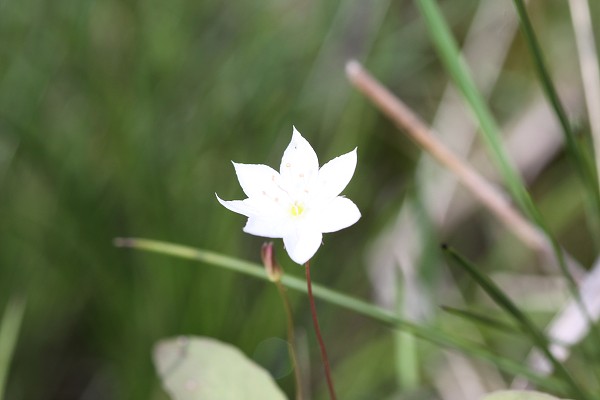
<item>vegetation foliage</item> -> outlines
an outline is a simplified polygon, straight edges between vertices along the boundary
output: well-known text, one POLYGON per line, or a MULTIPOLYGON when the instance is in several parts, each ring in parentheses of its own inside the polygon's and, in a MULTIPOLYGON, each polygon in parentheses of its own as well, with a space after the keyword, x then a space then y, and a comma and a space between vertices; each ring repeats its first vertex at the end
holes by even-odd
MULTIPOLYGON (((6 399, 166 399, 152 364, 152 346, 162 338, 183 335, 209 336, 234 345, 275 375, 288 349, 257 356, 271 338, 286 338, 286 319, 275 285, 201 262, 114 247, 114 237, 144 237, 203 249, 258 263, 262 239, 242 234, 243 219, 221 208, 213 193, 229 198, 243 198, 229 161, 277 166, 294 124, 317 150, 322 162, 358 147, 358 168, 345 192, 358 206, 363 216, 355 226, 328 237, 312 263, 314 281, 327 288, 391 308, 391 324, 356 313, 322 297, 318 311, 340 399, 440 398, 448 361, 439 346, 398 335, 399 320, 412 321, 426 332, 439 332, 438 345, 449 337, 499 356, 484 365, 472 360, 483 382, 511 383, 514 371, 534 345, 549 344, 541 332, 570 294, 563 272, 551 270, 484 209, 472 204, 460 215, 460 204, 470 204, 471 195, 458 191, 446 223, 437 227, 425 210, 424 174, 415 174, 422 153, 347 82, 343 68, 350 57, 358 60, 427 121, 433 120, 447 85, 456 76, 435 39, 444 27, 426 18, 428 7, 437 5, 459 47, 485 1, 273 1, 249 2, 126 0, 24 0, 0 2, 0 310, 7 309, 0 346, 15 347, 10 369, 0 361, 0 397, 6 371, 6 399), (385 237, 397 250, 414 238, 389 233, 407 201, 423 206, 414 213, 415 233, 426 251, 412 268, 419 284, 419 307, 401 302, 413 289, 398 272, 395 298, 385 291, 373 251, 385 237), (460 259, 469 259, 484 278, 493 280, 516 307, 526 330, 489 299, 463 268, 448 268, 438 244, 448 241, 460 259), (489 366, 509 358, 501 373, 489 366), (448 313, 438 306, 454 307, 460 312, 448 313), (494 327, 504 324, 520 334, 494 327), (535 285, 522 288, 529 277, 535 285)), ((588 121, 585 112, 575 41, 567 1, 530 2, 528 14, 545 59, 535 59, 527 32, 516 34, 484 111, 505 139, 518 119, 542 103, 549 84, 536 77, 537 62, 545 62, 569 120, 567 151, 561 147, 536 164, 537 172, 519 171, 528 180, 526 192, 520 177, 501 175, 498 185, 505 185, 524 209, 535 203, 535 219, 587 272, 597 256, 598 193, 588 121)), ((570 374, 547 378, 559 397, 599 391, 597 348, 590 338, 577 345, 565 366, 570 374)), ((327 398, 304 293, 289 291, 307 383, 315 399, 327 398)), ((506 11, 486 32, 503 32, 519 21, 514 7, 506 1, 506 11)), ((304 272, 278 248, 287 281, 297 282, 304 272)), ((597 44, 600 37, 600 3, 589 1, 597 44)), ((294 375, 289 371, 276 381, 289 397, 294 393, 294 375)), ((516 158, 495 136, 491 154, 507 152, 507 164, 516 158)), ((482 153, 479 136, 471 154, 482 153)), ((524 144, 532 150, 545 139, 524 144)), ((496 45, 493 36, 481 52, 496 45)), ((452 147, 452 132, 445 138, 452 147)))

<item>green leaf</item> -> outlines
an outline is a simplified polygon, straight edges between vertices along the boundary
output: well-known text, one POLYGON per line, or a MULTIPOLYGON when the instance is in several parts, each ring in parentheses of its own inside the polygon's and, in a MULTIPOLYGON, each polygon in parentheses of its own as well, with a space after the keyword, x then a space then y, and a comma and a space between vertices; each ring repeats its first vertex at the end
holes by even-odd
MULTIPOLYGON (((561 272, 567 280, 569 290, 581 309, 592 329, 592 333, 600 340, 600 333, 582 301, 575 281, 567 267, 564 253, 558 242, 548 229, 537 207, 533 202, 522 178, 513 165, 503 144, 501 130, 478 88, 443 15, 436 0, 417 0, 416 3, 420 10, 441 60, 462 96, 480 125, 482 137, 509 191, 522 209, 542 230, 548 238, 557 259, 561 272)), ((578 151, 572 134, 567 134, 567 148, 575 160, 584 182, 589 190, 588 198, 594 206, 590 209, 594 212, 593 221, 600 219, 600 198, 597 188, 595 170, 592 165, 589 171, 585 168, 583 155, 578 151)), ((540 55, 534 58, 539 73, 546 74, 539 50, 522 0, 514 0, 526 34, 526 39, 530 48, 538 50, 540 55)), ((549 75, 543 86, 547 94, 552 95, 554 89, 549 75)), ((566 118, 561 120, 564 129, 570 129, 566 118)), ((557 102, 551 104, 561 107, 556 95, 557 102)))
POLYGON ((174 400, 234 400, 253 399, 278 400, 286 398, 267 371, 253 362, 234 346, 206 337, 182 337, 164 339, 156 344, 153 355, 154 363, 165 389, 174 400))
POLYGON ((457 43, 438 5, 436 0, 417 0, 416 4, 421 12, 434 45, 447 71, 450 75, 457 89, 479 124, 483 142, 490 153, 490 158, 496 165, 509 191, 521 208, 538 223, 537 213, 538 213, 526 189, 526 185, 514 166, 503 144, 501 130, 485 100, 478 89, 468 66, 461 53, 457 43))
POLYGON ((572 392, 582 399, 591 399, 591 397, 582 389, 562 363, 558 360, 550 350, 548 340, 545 335, 520 309, 489 277, 482 272, 474 265, 449 246, 443 244, 442 248, 446 254, 472 278, 490 297, 493 301, 510 315, 521 327, 524 333, 528 335, 536 346, 544 355, 553 366, 557 374, 559 374, 565 383, 571 386, 572 392))
POLYGON ((468 310, 460 309, 448 306, 441 306, 442 310, 448 313, 462 318, 476 324, 485 326, 489 328, 512 334, 520 334, 523 332, 518 327, 496 318, 483 314, 468 310))
MULTIPOLYGON (((402 319, 393 313, 387 310, 317 284, 313 284, 313 294, 317 298, 369 317, 420 338, 443 347, 457 349, 467 355, 491 362, 499 368, 511 374, 524 376, 531 382, 545 389, 563 393, 566 389, 565 383, 553 377, 542 376, 529 369, 526 365, 495 354, 480 344, 451 335, 432 327, 418 325, 402 319)), ((243 260, 206 250, 165 242, 139 238, 116 238, 114 244, 120 247, 127 247, 200 262, 243 274, 266 281, 269 280, 263 266, 243 260)), ((283 275, 281 282, 285 287, 306 293, 306 282, 292 275, 283 275)))
POLYGON ((547 66, 543 53, 542 48, 538 40, 527 12, 526 6, 524 0, 513 0, 518 14, 525 41, 531 53, 535 69, 540 81, 541 86, 559 121, 564 134, 567 154, 569 155, 588 193, 587 201, 590 205, 589 210, 591 213, 590 227, 594 230, 593 234, 598 235, 600 212, 600 194, 598 190, 598 182, 594 165, 588 154, 581 147, 569 122, 567 114, 556 89, 547 66))
POLYGON ((532 391, 527 391, 507 390, 505 391, 500 391, 490 394, 481 400, 561 400, 558 398, 544 393, 532 391))
POLYGON ((26 305, 26 300, 16 295, 9 301, 0 324, 0 400, 4 399, 4 394, 6 381, 10 369, 10 365, 18 339, 21 328, 26 305))

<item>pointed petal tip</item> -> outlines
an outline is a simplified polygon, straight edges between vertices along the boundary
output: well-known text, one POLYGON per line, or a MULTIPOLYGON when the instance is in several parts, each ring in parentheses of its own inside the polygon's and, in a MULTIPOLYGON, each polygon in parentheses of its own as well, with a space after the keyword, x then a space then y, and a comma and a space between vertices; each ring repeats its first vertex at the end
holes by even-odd
POLYGON ((355 147, 354 149, 349 152, 343 155, 351 155, 353 159, 357 160, 357 151, 358 147, 355 147))
POLYGON ((295 263, 301 265, 301 266, 306 264, 314 255, 313 253, 309 258, 305 255, 302 256, 298 254, 292 253, 286 250, 291 260, 295 263))
POLYGON ((280 174, 286 179, 296 179, 291 175, 293 170, 293 176, 298 176, 302 174, 309 176, 318 172, 319 167, 317 155, 313 148, 310 144, 294 127, 293 134, 290 142, 284 152, 280 166, 280 174))
POLYGON ((355 149, 331 160, 322 166, 319 171, 319 177, 322 193, 328 198, 332 198, 340 195, 340 194, 349 183, 356 169, 357 163, 357 147, 355 149))
POLYGON ((294 262, 302 266, 302 265, 307 264, 305 263, 310 260, 306 259, 308 260, 300 259, 296 259, 292 258, 292 256, 289 257, 292 259, 293 263, 294 262))
POLYGON ((252 165, 254 164, 249 164, 236 162, 232 160, 231 162, 234 167, 234 168, 236 171, 240 168, 244 168, 243 167, 248 165, 252 165))
POLYGON ((226 201, 220 198, 216 192, 215 191, 215 195, 219 203, 226 208, 229 209, 229 208, 226 203, 227 203, 226 201))
POLYGON ((295 232, 295 234, 283 236, 284 245, 287 253, 295 263, 302 265, 309 261, 317 252, 322 243, 322 233, 313 229, 302 232, 295 232))
POLYGON ((221 199, 215 191, 215 195, 218 201, 222 204, 224 203, 224 200, 221 199))
POLYGON ((329 203, 327 207, 320 210, 316 219, 318 222, 319 230, 324 233, 333 233, 349 227, 358 222, 362 216, 358 208, 355 203, 345 197, 339 196, 329 203))
POLYGON ((298 136, 302 138, 303 137, 299 131, 298 131, 294 125, 293 126, 293 131, 292 140, 296 137, 298 136))
POLYGON ((230 204, 236 201, 237 200, 230 201, 224 200, 220 198, 216 192, 215 191, 215 195, 219 203, 226 208, 231 210, 231 208, 230 204))

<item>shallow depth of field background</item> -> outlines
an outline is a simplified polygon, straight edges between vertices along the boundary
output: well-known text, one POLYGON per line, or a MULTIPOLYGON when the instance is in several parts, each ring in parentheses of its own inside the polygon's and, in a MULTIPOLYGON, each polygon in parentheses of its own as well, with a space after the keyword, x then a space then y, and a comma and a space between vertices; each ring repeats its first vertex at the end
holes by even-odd
MULTIPOLYGON (((286 353, 273 338, 285 338, 285 315, 273 285, 209 266, 113 247, 114 237, 136 236, 175 242, 258 262, 261 239, 241 232, 245 219, 226 210, 215 201, 215 191, 225 200, 244 198, 230 161, 278 166, 294 125, 314 146, 321 164, 358 146, 358 168, 345 194, 358 205, 364 216, 354 227, 327 236, 313 263, 313 280, 362 299, 386 299, 375 279, 373 247, 389 236, 389 248, 401 248, 411 237, 391 236, 390 229, 406 199, 417 197, 424 177, 413 174, 422 152, 346 82, 344 62, 355 57, 429 122, 435 114, 448 81, 419 14, 411 1, 293 1, 225 2, 209 0, 137 1, 10 0, 0 2, 0 311, 15 293, 28 297, 28 307, 8 382, 7 399, 165 399, 151 362, 152 344, 161 338, 181 334, 207 335, 236 345, 275 372, 278 360, 266 353, 286 353)), ((540 264, 487 212, 471 205, 458 223, 427 231, 427 256, 414 269, 420 278, 421 322, 476 338, 473 327, 445 314, 438 306, 452 303, 460 291, 471 307, 492 313, 494 309, 470 281, 440 262, 438 243, 449 242, 511 288, 524 281, 527 286, 514 296, 541 323, 553 317, 565 288, 541 276, 540 264)), ((446 358, 437 347, 419 342, 403 342, 417 354, 405 359, 416 376, 399 378, 398 336, 388 327, 319 301, 320 320, 341 399, 441 398, 446 358)), ((560 149, 536 162, 530 189, 550 227, 562 244, 587 267, 596 254, 585 224, 581 184, 560 149)), ((531 1, 530 12, 558 86, 578 132, 588 131, 569 12, 565 0, 531 1)), ((539 102, 539 87, 521 36, 517 30, 490 101, 493 112, 506 130, 539 102)), ((289 291, 305 360, 310 369, 313 398, 327 398, 306 296, 289 291)), ((439 2, 461 43, 480 4, 498 0, 439 2)), ((518 338, 485 331, 485 343, 499 353, 518 359, 530 348, 518 338)), ((302 275, 303 269, 291 262, 278 242, 279 256, 287 274, 302 275)), ((499 34, 514 27, 500 16, 499 23, 487 28, 499 34)), ((293 378, 289 373, 277 382, 292 395, 293 378)), ((533 142, 525 140, 521 152, 546 140, 538 131, 533 142)), ((460 191, 455 203, 471 203, 471 196, 460 191)), ((506 0, 505 17, 514 18, 510 0, 506 0)), ((493 33, 480 56, 496 45, 493 33)), ((592 17, 600 15, 600 6, 592 1, 592 17)), ((416 215, 414 224, 426 224, 426 216, 416 215)))

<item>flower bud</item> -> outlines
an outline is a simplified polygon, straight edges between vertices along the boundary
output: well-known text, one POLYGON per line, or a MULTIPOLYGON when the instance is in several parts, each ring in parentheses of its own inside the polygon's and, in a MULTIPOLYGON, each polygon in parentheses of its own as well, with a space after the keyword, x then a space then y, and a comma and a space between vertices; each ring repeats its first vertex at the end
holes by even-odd
POLYGON ((270 281, 275 282, 280 281, 283 271, 281 267, 278 263, 275 257, 274 246, 273 242, 265 242, 262 246, 261 251, 261 255, 262 261, 266 271, 268 277, 270 281))

